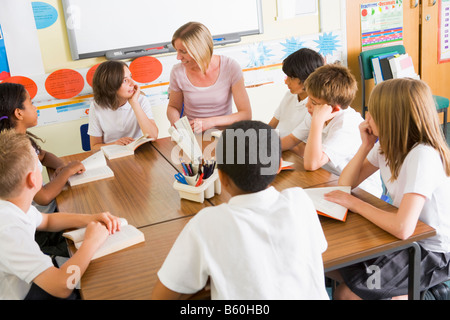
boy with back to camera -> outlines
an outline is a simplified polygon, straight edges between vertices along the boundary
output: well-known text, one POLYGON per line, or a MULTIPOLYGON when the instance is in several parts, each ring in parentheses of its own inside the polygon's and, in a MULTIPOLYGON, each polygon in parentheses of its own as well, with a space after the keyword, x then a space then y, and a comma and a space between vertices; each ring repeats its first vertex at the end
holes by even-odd
POLYGON ((108 213, 94 214, 72 214, 60 213, 48 214, 40 213, 35 207, 31 205, 33 198, 42 186, 42 177, 38 163, 38 157, 26 134, 17 133, 13 128, 0 132, 0 284, 0 300, 25 299, 34 299, 77 298, 72 292, 77 280, 81 278, 95 252, 103 243, 110 233, 116 232, 120 226, 118 218, 108 213), (59 268, 54 267, 51 258, 43 253, 40 249, 34 238, 36 230, 53 231, 59 231, 71 228, 85 227, 87 224, 87 228, 83 244, 71 258, 59 268))
MULTIPOLYGON (((287 136, 281 139, 282 149, 283 151, 295 148, 299 155, 304 158, 304 169, 312 171, 322 168, 338 176, 356 153, 362 141, 359 132, 359 125, 363 120, 360 114, 349 106, 353 100, 357 91, 357 83, 349 69, 336 63, 322 66, 314 71, 304 83, 308 97, 307 107, 308 113, 303 121, 287 136)), ((375 172, 370 178, 362 183, 359 187, 378 197, 382 196, 382 185, 379 172, 375 172)))
POLYGON ((312 202, 301 188, 291 188, 279 192, 270 184, 274 179, 280 167, 281 153, 279 137, 275 130, 268 125, 258 121, 240 121, 229 126, 223 132, 216 148, 219 176, 222 186, 233 196, 228 202, 217 206, 203 209, 190 220, 178 237, 158 274, 158 280, 152 295, 152 299, 176 299, 185 298, 203 289, 210 279, 211 299, 329 299, 325 287, 322 254, 328 247, 315 209, 312 202))

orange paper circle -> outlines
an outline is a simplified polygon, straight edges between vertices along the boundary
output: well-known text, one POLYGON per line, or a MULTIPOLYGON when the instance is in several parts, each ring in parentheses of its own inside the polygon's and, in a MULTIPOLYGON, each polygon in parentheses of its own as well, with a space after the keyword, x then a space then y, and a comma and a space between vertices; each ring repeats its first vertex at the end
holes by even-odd
POLYGON ((22 84, 28 92, 32 100, 36 95, 38 89, 36 84, 32 79, 22 76, 14 76, 4 80, 3 82, 13 83, 22 84))
POLYGON ((57 99, 68 99, 73 97, 79 94, 82 90, 84 86, 84 80, 81 74, 75 70, 69 69, 62 69, 56 71, 49 75, 45 82, 45 87, 48 93, 52 96, 57 99))
POLYGON ((92 87, 93 85, 93 78, 95 71, 100 64, 100 63, 91 67, 88 71, 86 75, 86 80, 88 84, 92 87))
POLYGON ((157 59, 153 57, 147 56, 143 56, 145 57, 140 57, 131 62, 129 66, 130 71, 132 75, 133 80, 142 83, 147 83, 155 81, 162 73, 162 66, 161 62, 157 59))

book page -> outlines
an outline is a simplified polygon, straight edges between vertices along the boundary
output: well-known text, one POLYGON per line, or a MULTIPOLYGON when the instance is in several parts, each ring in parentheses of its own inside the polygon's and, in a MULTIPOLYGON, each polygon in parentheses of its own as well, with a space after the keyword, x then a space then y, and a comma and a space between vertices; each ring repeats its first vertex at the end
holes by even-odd
POLYGON ((99 151, 95 153, 82 161, 81 161, 85 167, 86 171, 104 166, 106 166, 107 165, 105 157, 102 151, 99 151))
POLYGON ((72 176, 68 179, 70 185, 72 186, 93 181, 98 180, 105 178, 114 176, 114 175, 113 171, 107 166, 103 166, 105 167, 94 168, 86 171, 80 174, 76 174, 72 176))
MULTIPOLYGON (((85 233, 86 231, 86 227, 82 228, 81 228, 71 231, 65 232, 64 231, 63 236, 71 240, 76 244, 77 242, 81 242, 84 238, 85 233)), ((124 218, 119 218, 121 227, 128 225, 128 223, 126 219, 124 218)))
MULTIPOLYGON (((121 228, 121 231, 116 232, 113 234, 109 235, 105 242, 97 251, 94 255, 92 259, 95 259, 120 250, 141 242, 144 242, 145 240, 144 234, 139 230, 133 226, 128 225, 121 228)), ((83 242, 79 242, 75 244, 75 248, 79 249, 83 242)))
POLYGON ((348 186, 337 186, 335 187, 314 188, 304 189, 304 190, 312 200, 317 211, 324 214, 336 219, 340 220, 344 220, 347 213, 348 209, 338 204, 324 199, 324 194, 328 193, 335 190, 340 190, 350 194, 352 188, 348 186))

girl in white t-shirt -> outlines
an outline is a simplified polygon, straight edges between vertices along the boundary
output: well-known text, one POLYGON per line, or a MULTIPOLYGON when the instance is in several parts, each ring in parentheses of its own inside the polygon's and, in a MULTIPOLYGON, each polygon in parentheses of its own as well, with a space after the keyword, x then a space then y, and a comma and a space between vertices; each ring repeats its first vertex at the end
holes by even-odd
POLYGON ((98 150, 101 146, 111 144, 126 145, 145 134, 150 138, 156 139, 158 134, 158 130, 152 114, 151 106, 147 98, 141 94, 139 86, 132 80, 132 76, 127 64, 121 61, 106 61, 99 65, 95 72, 93 79, 93 87, 94 99, 90 106, 89 117, 89 126, 88 133, 90 136, 90 145, 93 150, 98 150))
MULTIPOLYGON (((333 192, 326 195, 326 199, 338 203, 363 216, 381 228, 401 239, 408 239, 413 233, 419 219, 437 230, 436 235, 418 242, 421 247, 421 272, 420 285, 421 291, 436 285, 450 278, 450 209, 447 198, 450 193, 450 151, 441 131, 433 97, 430 89, 423 81, 404 78, 385 81, 375 87, 369 99, 369 113, 366 119, 360 126, 362 144, 359 150, 340 175, 339 184, 355 187, 375 171, 379 169, 389 197, 398 209, 395 213, 383 211, 351 195, 338 192, 333 192)), ((339 274, 329 274, 341 283, 336 291, 336 298, 343 299, 361 298, 366 299, 382 299, 402 296, 406 294, 408 285, 408 251, 404 250, 338 270, 339 274), (365 271, 371 266, 380 267, 380 285, 376 288, 367 285, 373 273, 365 271)))
POLYGON ((283 61, 282 69, 286 76, 285 83, 289 90, 283 98, 275 112, 273 117, 269 123, 270 126, 279 130, 280 139, 290 134, 296 126, 300 124, 303 120, 308 111, 306 105, 307 99, 307 95, 304 84, 309 75, 318 68, 324 65, 324 58, 317 52, 308 48, 302 48, 291 54, 283 61))

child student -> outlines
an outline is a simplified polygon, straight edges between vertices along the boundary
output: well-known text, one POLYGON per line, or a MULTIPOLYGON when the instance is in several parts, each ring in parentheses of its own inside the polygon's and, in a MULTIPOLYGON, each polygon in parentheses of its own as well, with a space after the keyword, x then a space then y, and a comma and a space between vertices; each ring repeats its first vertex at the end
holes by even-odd
POLYGON ((159 280, 153 291, 152 299, 177 299, 194 293, 204 288, 210 278, 212 299, 328 299, 324 283, 322 253, 326 250, 327 244, 317 214, 311 201, 301 188, 286 189, 281 192, 269 185, 275 177, 280 166, 281 153, 278 134, 268 125, 258 121, 247 120, 234 123, 224 130, 218 143, 216 153, 220 180, 223 186, 232 196, 228 203, 201 210, 185 227, 176 241, 158 274, 159 280))
POLYGON ((42 186, 42 176, 40 171, 38 157, 26 134, 21 134, 11 129, 0 132, 0 192, 0 276, 0 299, 37 299, 66 298, 70 296, 75 283, 84 272, 96 250, 101 246, 109 234, 119 230, 120 223, 118 219, 107 212, 93 215, 89 214, 42 214, 31 204, 33 199, 42 186), (53 266, 51 258, 40 250, 34 239, 35 230, 59 231, 69 228, 83 227, 87 225, 85 240, 79 250, 59 269, 53 266), (73 280, 78 273, 78 279, 73 280))
POLYGON ((93 90, 94 98, 90 107, 88 133, 90 137, 91 150, 98 150, 101 146, 111 144, 126 145, 145 134, 150 138, 157 138, 158 130, 152 114, 151 106, 145 95, 141 95, 140 87, 132 80, 132 75, 125 62, 112 60, 101 63, 95 71, 93 79, 93 90))
POLYGON ((49 213, 54 212, 56 208, 55 198, 62 190, 70 176, 86 170, 80 161, 73 161, 66 165, 63 160, 52 153, 40 148, 36 141, 37 137, 26 130, 37 125, 38 117, 37 110, 31 100, 29 93, 22 84, 8 83, 0 83, 0 131, 13 128, 18 132, 27 134, 35 150, 38 155, 40 168, 44 166, 55 170, 56 176, 41 189, 34 197, 35 204, 39 206, 39 211, 49 213))
MULTIPOLYGON (((304 169, 313 171, 322 167, 329 172, 339 175, 343 169, 356 152, 361 143, 358 126, 363 120, 360 114, 353 109, 349 105, 354 99, 357 89, 357 83, 349 69, 338 64, 327 64, 315 70, 304 83, 308 97, 307 107, 308 113, 302 123, 297 126, 289 135, 281 139, 282 151, 297 147, 300 156, 304 158, 304 169)), ((379 197, 382 192, 382 186, 379 174, 375 173, 370 179, 359 187, 379 197)))
MULTIPOLYGON (((45 184, 35 195, 33 201, 33 205, 37 207, 40 212, 51 213, 57 211, 55 198, 62 190, 66 184, 70 176, 85 171, 84 165, 79 161, 74 161, 66 164, 58 157, 52 153, 41 148, 36 141, 38 138, 26 130, 37 125, 38 118, 37 109, 32 103, 30 96, 28 92, 23 85, 12 83, 0 83, 0 132, 6 129, 10 129, 14 128, 16 132, 27 134, 38 156, 40 170, 44 166, 55 170, 55 174, 51 181, 45 184)), ((60 233, 36 232, 36 240, 44 252, 51 255, 68 256, 67 247, 65 242, 60 233)))
POLYGON ((302 122, 307 112, 306 104, 307 102, 307 94, 305 90, 304 83, 310 74, 318 68, 324 65, 324 60, 322 56, 314 50, 307 48, 302 48, 291 54, 283 61, 282 69, 286 76, 285 83, 289 89, 286 93, 275 112, 273 117, 269 123, 270 126, 279 130, 280 139, 290 134, 296 126, 302 122))
MULTIPOLYGON (((368 103, 369 113, 360 127, 362 143, 357 153, 344 169, 339 179, 339 184, 355 187, 379 168, 384 183, 393 203, 398 209, 397 213, 384 212, 353 196, 337 192, 327 194, 326 199, 338 203, 363 216, 384 230, 401 239, 407 239, 414 232, 418 219, 436 229, 436 236, 419 241, 421 248, 421 275, 420 282, 421 290, 429 288, 450 278, 450 208, 447 203, 450 192, 450 151, 443 137, 430 88, 423 81, 404 78, 385 81, 377 85, 372 92, 368 103)), ((407 294, 408 270, 408 251, 404 250, 339 270, 337 280, 341 283, 336 290, 336 298, 345 299, 357 298, 368 299, 381 299, 401 296, 407 294), (380 283, 379 288, 368 289, 367 278, 372 274, 365 271, 370 264, 379 267, 380 283)))

